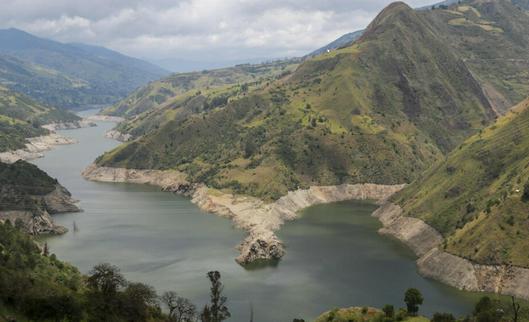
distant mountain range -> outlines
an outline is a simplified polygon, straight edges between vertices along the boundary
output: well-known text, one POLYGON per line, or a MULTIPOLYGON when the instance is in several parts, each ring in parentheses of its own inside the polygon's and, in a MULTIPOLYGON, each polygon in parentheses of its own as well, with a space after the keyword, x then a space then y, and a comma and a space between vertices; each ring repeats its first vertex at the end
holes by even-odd
POLYGON ((25 94, 43 103, 59 107, 76 108, 92 105, 112 104, 125 96, 137 87, 170 73, 166 70, 147 62, 101 47, 82 44, 66 44, 38 37, 17 29, 5 29, 0 31, 0 84, 14 90, 25 94))

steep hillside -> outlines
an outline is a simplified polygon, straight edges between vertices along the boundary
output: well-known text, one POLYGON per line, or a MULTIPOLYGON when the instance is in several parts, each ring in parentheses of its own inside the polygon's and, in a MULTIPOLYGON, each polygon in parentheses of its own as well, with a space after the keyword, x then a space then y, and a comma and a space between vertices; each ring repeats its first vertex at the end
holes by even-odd
POLYGON ((166 71, 158 67, 136 59, 99 47, 75 44, 65 44, 37 37, 16 29, 0 30, 0 84, 27 95, 41 102, 55 106, 72 108, 90 105, 112 104, 125 96, 137 87, 166 75, 166 71))
POLYGON ((187 173, 191 182, 204 182, 211 186, 271 199, 277 198, 290 190, 311 185, 368 182, 386 184, 408 182, 471 134, 492 120, 494 114, 480 87, 466 67, 436 33, 426 19, 403 3, 396 3, 385 9, 369 27, 362 38, 350 46, 318 56, 305 62, 292 74, 233 98, 218 108, 182 119, 171 119, 138 139, 122 146, 98 159, 98 165, 115 167, 164 169, 176 168, 187 173))
POLYGON ((523 5, 523 1, 482 0, 471 0, 450 6, 447 11, 438 9, 423 12, 424 17, 429 20, 437 31, 442 37, 446 45, 450 45, 464 61, 482 86, 489 100, 500 114, 504 113, 507 109, 525 99, 529 93, 529 15, 512 2, 523 5))
POLYGON ((395 197, 395 201, 403 207, 405 214, 423 219, 443 234, 447 240, 445 244, 446 251, 485 264, 509 263, 519 266, 529 267, 529 257, 527 251, 529 244, 529 157, 529 100, 525 100, 491 126, 470 138, 448 155, 446 159, 430 169, 416 181, 395 197))
POLYGON ((51 123, 78 122, 81 118, 70 112, 42 105, 34 101, 26 96, 9 90, 0 85, 0 152, 19 149, 24 147, 27 138, 43 135, 50 132, 40 126, 51 123))

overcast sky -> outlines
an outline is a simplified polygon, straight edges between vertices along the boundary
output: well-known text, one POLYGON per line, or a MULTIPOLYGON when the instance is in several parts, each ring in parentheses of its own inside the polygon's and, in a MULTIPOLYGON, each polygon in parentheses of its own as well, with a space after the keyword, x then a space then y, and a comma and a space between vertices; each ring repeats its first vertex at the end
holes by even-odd
MULTIPOLYGON (((257 59, 296 56, 305 54, 333 40, 342 34, 364 28, 377 13, 392 1, 384 0, 1 0, 0 28, 16 27, 41 36, 65 42, 79 42, 101 45, 137 57, 156 62, 193 61, 208 62, 217 61, 226 62, 253 61, 257 59)), ((433 0, 408 0, 408 4, 415 7, 431 4, 433 0)))

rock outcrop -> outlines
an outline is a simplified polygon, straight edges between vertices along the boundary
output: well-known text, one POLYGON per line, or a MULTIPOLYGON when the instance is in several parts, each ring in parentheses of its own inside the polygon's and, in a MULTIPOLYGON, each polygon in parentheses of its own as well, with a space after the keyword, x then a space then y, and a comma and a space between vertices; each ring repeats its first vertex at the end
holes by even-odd
POLYGON ((446 252, 442 250, 443 237, 436 230, 419 219, 404 216, 401 206, 387 202, 374 212, 373 216, 379 218, 384 227, 380 229, 379 233, 390 235, 400 240, 413 250, 418 257, 417 264, 418 270, 423 276, 437 280, 462 290, 496 293, 515 296, 520 298, 529 299, 529 269, 507 265, 483 265, 472 262, 466 259, 446 252))
POLYGON ((32 235, 51 234, 63 234, 67 232, 67 229, 54 223, 50 215, 45 211, 34 212, 32 211, 0 211, 0 222, 5 222, 9 220, 12 224, 21 225, 23 230, 32 235))
POLYGON ((30 196, 35 200, 37 205, 43 205, 31 210, 0 210, 0 222, 4 222, 8 220, 13 224, 21 225, 22 229, 33 235, 48 234, 62 234, 68 231, 66 228, 55 224, 50 214, 80 212, 80 208, 76 204, 77 201, 72 199, 71 194, 61 185, 57 184, 55 190, 43 196, 30 196))

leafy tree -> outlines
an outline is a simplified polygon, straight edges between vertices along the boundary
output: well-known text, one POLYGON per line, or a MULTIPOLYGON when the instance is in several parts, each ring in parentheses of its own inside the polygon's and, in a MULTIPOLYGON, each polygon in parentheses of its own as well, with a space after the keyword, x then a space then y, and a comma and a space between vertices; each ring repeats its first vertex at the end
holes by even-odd
POLYGON ((169 316, 171 321, 182 322, 188 322, 195 321, 196 317, 196 306, 189 301, 188 299, 178 296, 176 292, 170 291, 163 294, 161 298, 162 302, 168 307, 169 311, 169 316))
POLYGON ((492 300, 488 296, 484 296, 479 300, 474 309, 473 314, 477 322, 497 322, 501 321, 502 314, 502 310, 498 308, 492 300))
POLYGON ((120 315, 124 316, 127 321, 147 321, 150 314, 150 310, 157 307, 157 296, 155 290, 150 286, 140 283, 130 283, 124 291, 121 297, 121 307, 122 311, 120 315))
POLYGON ((210 271, 207 275, 211 283, 211 289, 210 299, 211 303, 205 306, 201 316, 202 322, 220 322, 228 319, 231 315, 226 305, 227 299, 223 294, 222 296, 223 286, 220 280, 221 274, 217 271, 210 271))
POLYGON ((126 286, 126 280, 120 272, 119 268, 115 266, 111 265, 107 263, 103 263, 95 266, 89 273, 89 276, 87 280, 87 284, 90 289, 100 292, 105 295, 110 295, 116 293, 120 287, 126 286))
POLYGON ((73 322, 82 321, 82 308, 79 302, 74 298, 70 296, 47 296, 40 298, 28 298, 24 304, 24 310, 26 315, 32 320, 40 321, 45 320, 63 321, 64 320, 73 322))
POLYGON ((418 290, 414 288, 409 288, 405 293, 404 302, 405 302, 407 306, 407 313, 413 316, 417 315, 417 314, 419 310, 419 306, 423 304, 423 299, 422 295, 419 290, 418 290))
POLYGON ((113 321, 118 320, 122 304, 118 298, 118 291, 126 285, 126 280, 121 274, 118 268, 107 263, 96 265, 89 273, 89 276, 87 280, 87 285, 89 289, 87 296, 88 311, 90 316, 89 321, 113 321))
POLYGON ((386 318, 391 319, 394 317, 395 313, 394 306, 392 305, 386 304, 382 309, 382 310, 384 313, 386 318))

